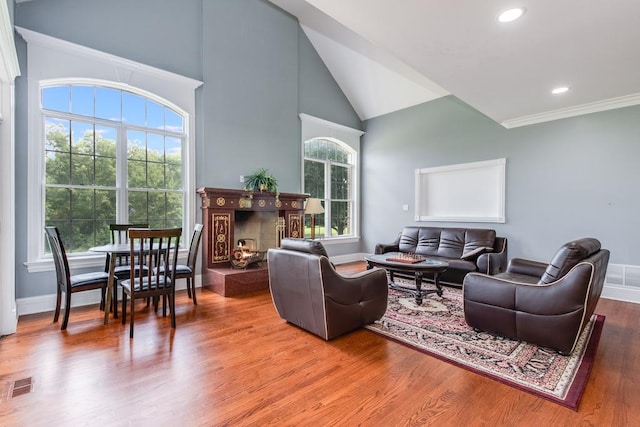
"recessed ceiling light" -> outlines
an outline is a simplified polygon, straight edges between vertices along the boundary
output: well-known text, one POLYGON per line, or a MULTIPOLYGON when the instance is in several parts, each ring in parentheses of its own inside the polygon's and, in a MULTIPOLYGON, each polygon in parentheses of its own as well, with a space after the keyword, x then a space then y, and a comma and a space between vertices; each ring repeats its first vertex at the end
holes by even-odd
POLYGON ((515 8, 504 11, 498 17, 499 22, 505 23, 513 21, 519 18, 524 14, 526 9, 524 8, 515 8))
POLYGON ((551 92, 551 93, 555 95, 557 94, 561 94, 566 92, 570 89, 568 87, 564 86, 560 87, 558 87, 553 89, 551 92))

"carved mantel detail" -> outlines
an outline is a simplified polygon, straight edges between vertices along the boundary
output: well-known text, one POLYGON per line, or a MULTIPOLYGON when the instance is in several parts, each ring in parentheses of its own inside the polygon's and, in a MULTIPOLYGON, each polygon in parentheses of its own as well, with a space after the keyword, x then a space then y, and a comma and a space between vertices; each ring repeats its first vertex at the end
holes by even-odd
MULTIPOLYGON (((202 267, 203 286, 213 288, 211 275, 212 269, 227 268, 231 267, 232 246, 235 241, 234 231, 236 211, 270 211, 277 212, 280 219, 280 224, 284 224, 284 228, 281 232, 282 237, 303 237, 304 213, 304 204, 309 195, 305 194, 279 193, 277 198, 271 192, 254 192, 239 190, 204 187, 197 189, 202 201, 202 218, 204 226, 203 234, 202 267)), ((211 289, 219 293, 217 289, 211 289)))

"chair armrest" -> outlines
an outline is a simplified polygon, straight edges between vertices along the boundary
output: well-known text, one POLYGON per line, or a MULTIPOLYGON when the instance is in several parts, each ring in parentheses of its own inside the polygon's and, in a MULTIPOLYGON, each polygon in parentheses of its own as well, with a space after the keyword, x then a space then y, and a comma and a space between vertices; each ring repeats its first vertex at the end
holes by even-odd
POLYGON ((354 274, 350 275, 343 275, 337 272, 326 258, 322 257, 320 262, 325 291, 325 296, 338 303, 346 305, 368 301, 381 299, 385 301, 385 311, 386 309, 386 299, 388 295, 388 281, 386 271, 380 268, 375 268, 354 274))
POLYGON ((463 280, 463 293, 465 302, 472 301, 487 305, 513 309, 516 303, 515 299, 517 283, 508 280, 479 273, 468 273, 463 280))
POLYGON ((581 263, 556 282, 545 285, 519 282, 506 278, 492 276, 476 273, 469 273, 465 278, 463 284, 464 303, 471 301, 485 305, 503 308, 536 315, 558 315, 575 311, 581 309, 585 301, 585 295, 589 288, 587 285, 590 281, 592 269, 591 265, 587 263, 581 263))
POLYGON ((477 259, 476 264, 479 272, 487 274, 494 275, 506 271, 508 263, 507 248, 507 239, 503 237, 496 237, 494 245, 494 251, 481 254, 477 259))
POLYGON ((399 252, 399 244, 401 236, 401 233, 399 233, 394 242, 388 243, 380 243, 376 244, 375 249, 375 254, 381 254, 389 252, 399 252))
POLYGON ((509 261, 507 269, 508 273, 522 274, 539 278, 543 275, 546 269, 547 265, 546 263, 530 260, 519 258, 514 258, 509 261))

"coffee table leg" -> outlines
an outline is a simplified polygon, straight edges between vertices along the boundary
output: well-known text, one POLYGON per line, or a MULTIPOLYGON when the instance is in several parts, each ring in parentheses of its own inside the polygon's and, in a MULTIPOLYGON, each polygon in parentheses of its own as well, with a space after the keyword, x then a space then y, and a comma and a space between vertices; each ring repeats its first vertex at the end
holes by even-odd
POLYGON ((415 299, 417 305, 421 305, 423 301, 421 288, 423 275, 422 272, 416 272, 415 275, 416 292, 415 299))
POLYGON ((439 278, 439 274, 440 273, 436 272, 434 274, 434 282, 437 290, 436 291, 438 295, 438 296, 442 297, 443 292, 442 288, 440 284, 439 278))

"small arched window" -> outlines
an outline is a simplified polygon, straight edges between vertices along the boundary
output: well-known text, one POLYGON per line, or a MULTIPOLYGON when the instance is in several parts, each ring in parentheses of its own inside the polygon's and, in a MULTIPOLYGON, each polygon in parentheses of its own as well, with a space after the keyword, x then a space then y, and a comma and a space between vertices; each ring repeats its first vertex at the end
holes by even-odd
MULTIPOLYGON (((319 198, 322 202, 325 212, 316 216, 316 235, 324 238, 354 236, 354 186, 355 152, 350 146, 335 138, 325 138, 319 137, 304 141, 304 192, 309 193, 311 198, 319 198)), ((310 218, 305 217, 305 237, 311 236, 311 225, 310 218)))

